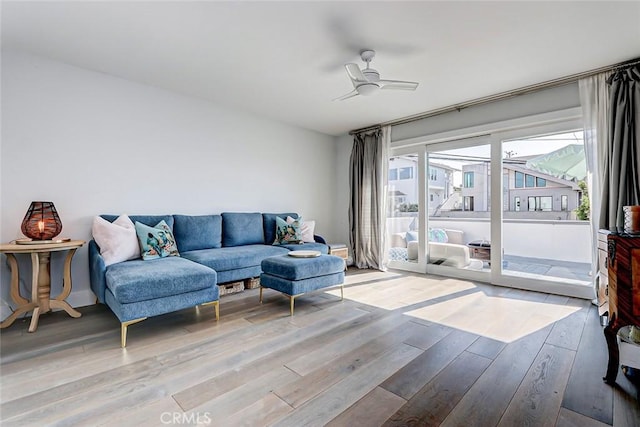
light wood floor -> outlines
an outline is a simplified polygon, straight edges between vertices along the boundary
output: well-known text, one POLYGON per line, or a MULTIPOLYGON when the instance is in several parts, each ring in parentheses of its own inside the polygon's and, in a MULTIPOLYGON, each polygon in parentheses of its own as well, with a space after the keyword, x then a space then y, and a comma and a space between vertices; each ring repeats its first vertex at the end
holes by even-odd
POLYGON ((119 322, 105 306, 84 307, 82 317, 75 320, 60 312, 42 316, 37 333, 27 334, 28 320, 21 320, 1 332, 1 388, 0 421, 3 426, 83 425, 136 426, 187 425, 386 426, 640 426, 640 408, 635 387, 620 373, 616 389, 602 383, 607 361, 605 342, 595 309, 588 301, 471 283, 459 280, 394 272, 350 271, 347 277, 344 302, 339 300, 339 291, 321 292, 297 299, 295 317, 289 317, 288 301, 275 291, 265 290, 265 304, 259 305, 257 289, 221 298, 221 319, 216 324, 211 306, 153 318, 129 327, 128 348, 119 348, 119 322))

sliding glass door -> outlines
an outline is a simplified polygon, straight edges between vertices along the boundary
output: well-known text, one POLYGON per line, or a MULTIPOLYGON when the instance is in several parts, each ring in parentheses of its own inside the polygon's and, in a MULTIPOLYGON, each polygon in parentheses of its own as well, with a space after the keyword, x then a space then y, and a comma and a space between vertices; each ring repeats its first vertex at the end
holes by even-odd
POLYGON ((387 230, 390 267, 477 280, 508 286, 574 296, 588 297, 592 287, 591 250, 593 238, 588 218, 588 197, 585 183, 586 173, 581 131, 573 131, 576 121, 493 133, 484 136, 421 145, 393 150, 389 163, 389 198, 387 230))

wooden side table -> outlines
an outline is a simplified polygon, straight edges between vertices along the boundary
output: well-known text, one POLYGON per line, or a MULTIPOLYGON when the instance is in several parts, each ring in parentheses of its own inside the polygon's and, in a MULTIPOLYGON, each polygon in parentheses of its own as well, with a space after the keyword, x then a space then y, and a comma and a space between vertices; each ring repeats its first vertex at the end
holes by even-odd
POLYGON ((20 314, 34 310, 28 332, 34 332, 37 328, 40 315, 49 311, 53 308, 64 309, 71 317, 78 318, 81 314, 70 306, 65 300, 69 296, 72 287, 71 276, 71 262, 76 250, 84 245, 86 241, 78 240, 71 240, 66 242, 54 243, 26 244, 9 243, 0 245, 0 252, 6 255, 10 265, 11 275, 10 295, 13 300, 18 306, 14 312, 0 324, 0 328, 5 328, 11 325, 20 314), (60 251, 68 251, 64 264, 63 291, 56 297, 51 300, 50 253, 60 251), (31 285, 32 291, 31 300, 27 300, 20 295, 19 286, 19 269, 15 254, 30 254, 32 267, 32 278, 31 285))

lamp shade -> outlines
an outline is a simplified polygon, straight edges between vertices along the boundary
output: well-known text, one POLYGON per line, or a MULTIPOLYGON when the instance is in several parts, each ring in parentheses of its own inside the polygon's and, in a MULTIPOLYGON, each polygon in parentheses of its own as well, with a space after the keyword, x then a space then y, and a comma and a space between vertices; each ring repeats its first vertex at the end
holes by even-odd
POLYGON ((32 201, 30 206, 22 222, 21 230, 24 235, 34 240, 49 240, 58 235, 62 229, 62 224, 55 207, 52 202, 40 201, 32 201))

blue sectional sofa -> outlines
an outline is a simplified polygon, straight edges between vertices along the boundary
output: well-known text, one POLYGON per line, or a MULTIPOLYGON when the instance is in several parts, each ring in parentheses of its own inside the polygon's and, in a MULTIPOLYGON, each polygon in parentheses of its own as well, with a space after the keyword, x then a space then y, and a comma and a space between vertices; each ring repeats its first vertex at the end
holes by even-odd
MULTIPOLYGON (((297 213, 244 213, 232 212, 219 215, 205 215, 197 216, 179 215, 129 216, 133 222, 139 222, 152 227, 164 220, 173 232, 180 256, 146 260, 139 259, 113 264, 106 267, 98 246, 93 239, 89 244, 89 261, 91 288, 100 303, 106 304, 121 321, 121 346, 126 347, 127 326, 150 317, 202 304, 214 304, 217 320, 219 315, 219 293, 218 284, 259 277, 261 273, 261 261, 268 257, 286 254, 290 250, 317 250, 324 254, 328 253, 328 247, 322 237, 316 235, 314 243, 273 245, 275 238, 276 218, 298 217, 297 213)), ((113 222, 117 215, 101 215, 105 220, 113 222)))

